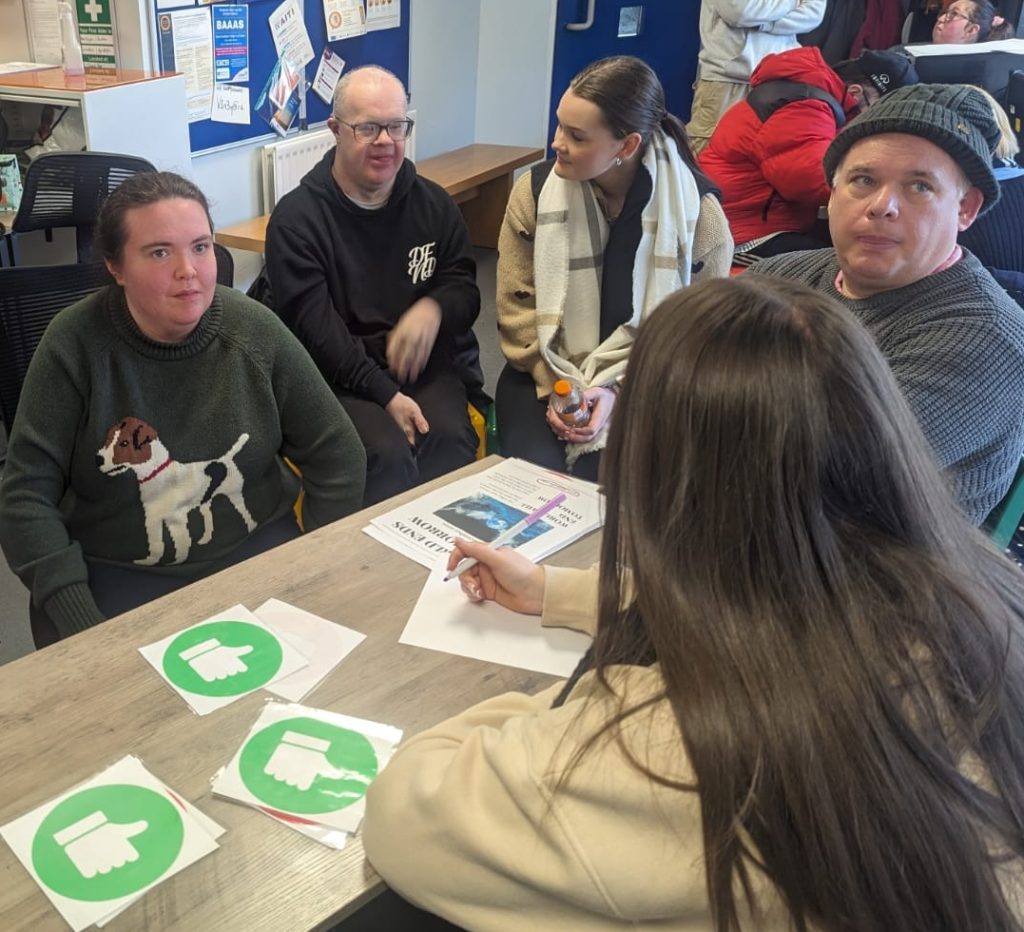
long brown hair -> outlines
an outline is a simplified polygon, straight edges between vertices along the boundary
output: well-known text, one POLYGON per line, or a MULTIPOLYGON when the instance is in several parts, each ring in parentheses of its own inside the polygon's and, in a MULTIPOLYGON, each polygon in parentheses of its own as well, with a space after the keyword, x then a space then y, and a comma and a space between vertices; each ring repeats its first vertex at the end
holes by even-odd
MULTIPOLYGON (((1024 855, 1024 661, 1020 644, 1023 578, 961 515, 883 358, 870 337, 843 307, 800 285, 750 275, 701 283, 669 297, 639 331, 602 463, 607 504, 594 665, 606 686, 609 665, 657 659, 697 785, 679 786, 633 762, 656 781, 699 793, 710 909, 717 932, 739 929, 739 889, 753 899, 753 876, 761 871, 778 890, 799 931, 810 927, 847 932, 1020 929, 999 881, 1002 869, 1020 877, 1020 863, 997 863, 1024 855)), ((638 710, 623 706, 609 730, 638 710)))

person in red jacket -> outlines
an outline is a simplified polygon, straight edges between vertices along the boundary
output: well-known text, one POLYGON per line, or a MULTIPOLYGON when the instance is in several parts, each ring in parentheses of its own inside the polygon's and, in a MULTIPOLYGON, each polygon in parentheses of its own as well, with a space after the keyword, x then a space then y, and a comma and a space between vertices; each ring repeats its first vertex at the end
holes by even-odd
POLYGON ((767 56, 752 75, 750 96, 727 111, 698 160, 701 168, 719 189, 738 254, 764 257, 790 251, 828 246, 827 234, 815 235, 819 207, 828 202, 830 187, 821 164, 824 153, 844 123, 892 89, 919 82, 912 61, 901 52, 868 50, 858 58, 829 67, 818 48, 806 47, 767 56))

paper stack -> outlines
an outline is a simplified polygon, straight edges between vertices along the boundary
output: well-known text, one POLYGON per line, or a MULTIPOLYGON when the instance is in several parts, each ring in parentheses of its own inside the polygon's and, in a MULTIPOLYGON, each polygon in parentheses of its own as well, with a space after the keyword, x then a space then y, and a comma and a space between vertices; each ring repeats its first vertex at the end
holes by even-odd
POLYGON ((99 774, 0 829, 0 834, 26 869, 75 932, 94 924, 104 925, 150 889, 218 848, 216 840, 225 830, 146 770, 139 759, 128 755, 99 774))
POLYGON ((364 639, 364 635, 272 598, 252 613, 242 605, 237 605, 153 644, 138 648, 141 654, 170 686, 200 715, 205 715, 261 688, 265 688, 287 699, 297 701, 315 687, 331 669, 364 639))
POLYGON ((269 702, 232 760, 214 778, 212 786, 214 794, 250 805, 325 845, 340 849, 359 826, 365 810, 365 794, 370 783, 390 757, 401 738, 402 730, 386 725, 299 705, 269 702))
POLYGON ((510 545, 534 561, 540 560, 602 526, 602 500, 596 484, 547 470, 522 460, 508 459, 495 466, 448 484, 372 520, 365 533, 430 569, 451 552, 455 535, 489 542, 560 493, 566 493, 566 502, 516 537, 510 545))

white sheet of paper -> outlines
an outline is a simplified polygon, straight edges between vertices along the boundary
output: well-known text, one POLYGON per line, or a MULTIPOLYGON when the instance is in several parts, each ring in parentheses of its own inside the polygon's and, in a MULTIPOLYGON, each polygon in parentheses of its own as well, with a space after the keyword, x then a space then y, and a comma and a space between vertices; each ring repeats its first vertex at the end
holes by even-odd
POLYGON ((298 702, 320 683, 326 675, 365 639, 365 635, 276 599, 270 599, 257 608, 254 614, 284 638, 303 655, 309 665, 267 686, 267 690, 293 702, 298 702))
MULTIPOLYGON (((100 920, 107 920, 159 883, 217 849, 218 845, 207 829, 212 825, 221 833, 222 829, 206 817, 200 822, 192 816, 193 808, 148 771, 136 757, 126 756, 99 774, 1 828, 0 834, 47 897, 76 932, 100 920), (38 874, 33 857, 33 849, 37 834, 44 821, 61 803, 83 792, 127 785, 152 791, 173 804, 181 819, 183 831, 180 849, 168 867, 153 880, 127 896, 90 900, 72 898, 51 888, 38 874)), ((139 853, 132 845, 132 838, 143 839, 148 832, 158 831, 157 826, 148 826, 125 837, 115 836, 95 841, 87 852, 78 851, 76 860, 67 854, 68 872, 80 871, 87 855, 94 861, 101 860, 114 866, 96 874, 97 882, 101 883, 129 862, 116 863, 128 851, 139 859, 139 853)), ((66 842, 58 839, 63 829, 53 837, 67 853, 82 836, 66 842)), ((112 819, 104 824, 114 827, 125 824, 112 819)), ((99 832, 94 829, 85 833, 98 836, 99 832)))
POLYGON ((250 124, 250 103, 248 87, 238 85, 218 83, 214 88, 211 116, 211 120, 215 122, 229 123, 246 125, 250 124))
POLYGON ((322 0, 328 41, 336 41, 365 34, 367 30, 366 23, 366 11, 362 0, 322 0))
POLYGON ((24 8, 28 30, 29 52, 35 62, 48 63, 47 67, 63 64, 63 57, 58 4, 52 0, 25 0, 19 6, 24 8))
POLYGON ((444 583, 445 568, 442 562, 432 570, 400 639, 402 643, 505 665, 560 676, 569 676, 590 644, 589 636, 568 629, 541 627, 538 618, 517 613, 491 602, 473 603, 466 598, 457 580, 444 583))
POLYGON ((185 74, 188 122, 196 122, 210 117, 214 83, 212 23, 209 8, 175 10, 168 14, 172 19, 172 29, 175 70, 185 74))
POLYGON ((329 106, 333 104, 333 96, 335 88, 345 66, 345 60, 326 46, 317 68, 316 75, 312 87, 313 91, 329 106))
POLYGON ((10 74, 20 72, 48 69, 55 66, 47 63, 32 62, 12 61, 13 62, 0 63, 0 75, 10 74))
POLYGON ((400 0, 367 0, 366 15, 366 28, 368 32, 379 30, 399 27, 401 23, 401 5, 400 0))
POLYGON ((400 729, 374 722, 300 705, 270 702, 265 707, 240 748, 228 764, 213 778, 212 787, 214 794, 252 805, 291 825, 286 816, 293 815, 326 827, 352 833, 357 830, 365 811, 365 789, 373 777, 356 769, 339 752, 338 744, 327 739, 312 737, 316 722, 361 734, 372 749, 377 773, 385 766, 402 736, 400 729), (240 761, 250 745, 254 749, 250 761, 251 773, 268 785, 278 798, 270 799, 256 795, 243 778, 240 761), (343 808, 317 811, 316 799, 350 796, 345 784, 360 786, 358 799, 343 808), (260 773, 259 767, 266 757, 267 746, 256 752, 257 743, 266 740, 266 734, 281 730, 281 723, 295 723, 285 731, 279 745, 274 738, 270 746, 278 745, 260 773), (288 797, 313 797, 313 807, 292 808, 288 805, 288 797), (270 774, 276 783, 266 780, 270 774))
POLYGON ((269 23, 278 57, 285 57, 297 68, 301 68, 313 60, 315 55, 297 0, 285 0, 270 13, 269 23))
POLYGON ((169 685, 200 715, 205 715, 259 689, 281 680, 308 665, 301 653, 242 605, 237 605, 152 644, 139 648, 140 653, 169 685), (221 625, 248 626, 235 630, 246 638, 225 637, 221 625), (276 658, 279 649, 280 659, 276 666, 270 658, 276 658), (180 637, 186 643, 176 644, 180 637), (220 683, 229 687, 222 691, 220 683))

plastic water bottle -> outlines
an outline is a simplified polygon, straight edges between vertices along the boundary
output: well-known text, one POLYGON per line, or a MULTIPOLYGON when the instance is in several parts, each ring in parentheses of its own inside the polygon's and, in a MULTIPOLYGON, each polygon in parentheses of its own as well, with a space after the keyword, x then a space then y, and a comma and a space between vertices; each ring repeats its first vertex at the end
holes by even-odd
POLYGON ((570 427, 581 427, 586 425, 590 418, 590 405, 583 395, 580 387, 565 379, 556 380, 549 402, 550 409, 556 414, 563 423, 570 427))
POLYGON ((59 19, 63 57, 63 69, 66 76, 79 76, 84 74, 83 58, 80 44, 76 18, 71 4, 67 2, 60 2, 59 7, 59 19))

